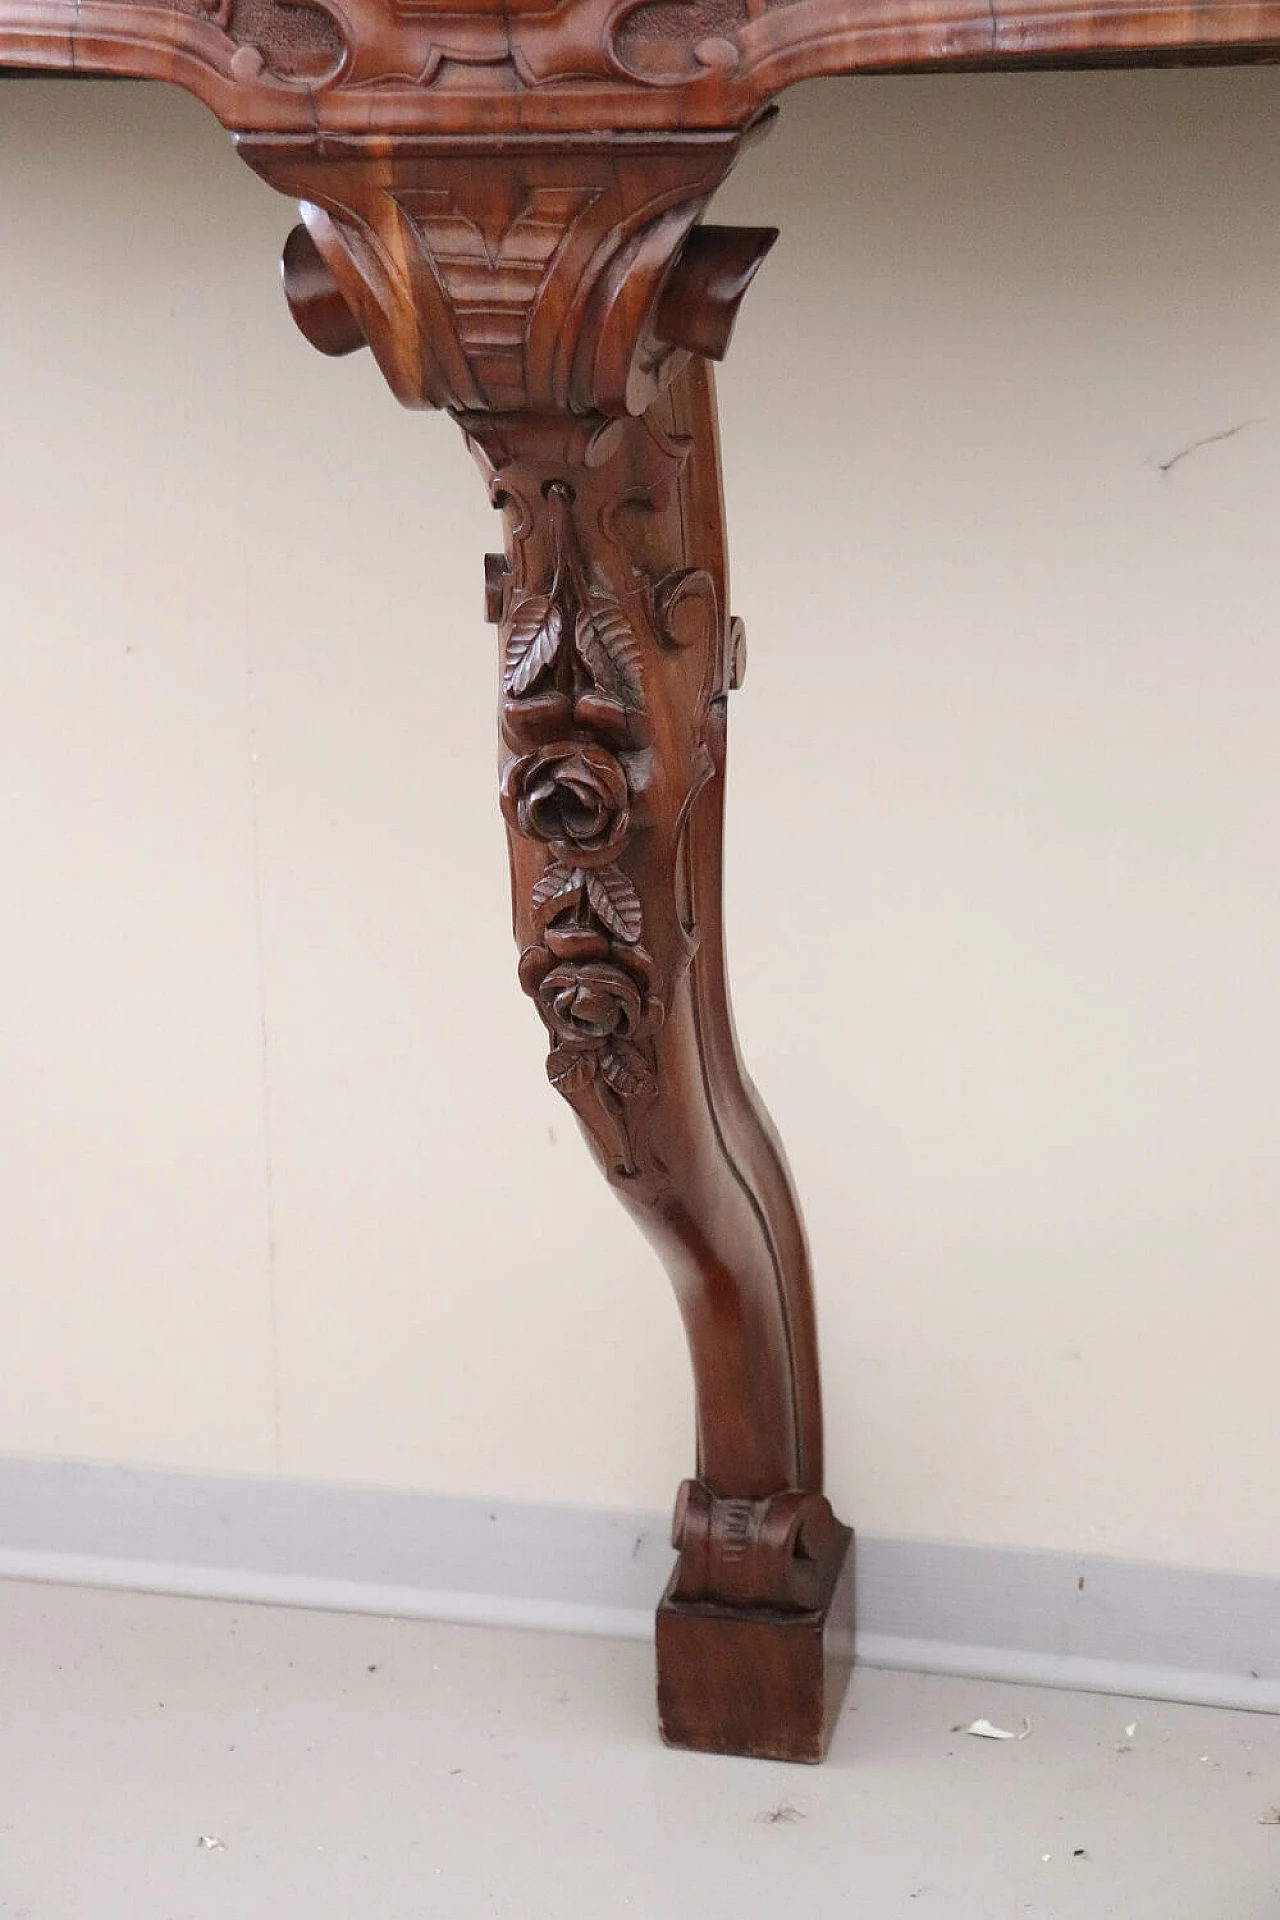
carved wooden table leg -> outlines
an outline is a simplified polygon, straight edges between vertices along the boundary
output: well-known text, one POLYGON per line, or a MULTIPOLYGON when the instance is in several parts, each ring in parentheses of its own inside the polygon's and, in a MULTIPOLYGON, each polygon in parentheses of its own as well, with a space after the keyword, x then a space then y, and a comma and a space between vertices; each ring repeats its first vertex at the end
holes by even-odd
POLYGON ((685 1319, 697 1386, 698 1477, 681 1488, 673 1538, 682 1553, 658 1618, 659 1706, 664 1735, 676 1744, 794 1759, 819 1759, 829 1721, 826 1686, 845 1670, 822 1636, 829 1617, 851 1627, 851 1595, 834 1599, 850 1541, 822 1495, 822 1444, 816 1337, 804 1234, 781 1151, 739 1064, 725 982, 720 885, 726 694, 734 674, 725 589, 712 373, 693 360, 642 420, 464 418, 508 527, 507 573, 491 575, 502 640, 502 798, 509 829, 520 977, 549 1031, 549 1077, 573 1106, 604 1173, 666 1261, 685 1319))
POLYGON ((740 1065, 726 991, 720 884, 726 696, 742 670, 742 632, 728 617, 713 379, 703 354, 724 351, 735 311, 773 235, 696 226, 698 215, 738 151, 738 135, 599 141, 582 151, 529 139, 518 152, 417 141, 372 155, 355 143, 241 142, 244 157, 305 206, 285 259, 286 291, 303 332, 329 353, 368 342, 402 401, 449 407, 461 424, 506 523, 506 553, 488 561, 487 604, 501 639, 501 794, 509 835, 520 980, 548 1029, 548 1075, 574 1109, 605 1175, 667 1263, 688 1331, 697 1394, 698 1474, 680 1490, 673 1537, 681 1555, 658 1616, 659 1710, 664 1737, 678 1745, 791 1759, 820 1759, 852 1654, 851 1537, 824 1499, 817 1341, 805 1237, 781 1149, 740 1065))

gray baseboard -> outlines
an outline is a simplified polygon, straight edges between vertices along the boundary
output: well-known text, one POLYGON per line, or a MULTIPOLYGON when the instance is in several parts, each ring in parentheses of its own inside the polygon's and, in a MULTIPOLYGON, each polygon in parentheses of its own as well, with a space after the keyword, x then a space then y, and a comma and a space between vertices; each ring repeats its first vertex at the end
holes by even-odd
MULTIPOLYGON (((650 1513, 233 1477, 190 1475, 96 1464, 0 1459, 0 1577, 625 1637, 651 1637, 653 1609, 671 1565, 666 1516, 650 1513)), ((860 1536, 857 1549, 858 1657, 869 1664, 1280 1712, 1280 1580, 1067 1554, 860 1536)))

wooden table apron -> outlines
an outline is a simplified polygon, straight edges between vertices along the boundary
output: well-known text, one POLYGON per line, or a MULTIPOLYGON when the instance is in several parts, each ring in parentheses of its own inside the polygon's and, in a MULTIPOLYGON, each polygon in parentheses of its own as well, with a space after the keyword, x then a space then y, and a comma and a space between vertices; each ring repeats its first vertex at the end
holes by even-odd
POLYGON ((368 347, 402 404, 450 411, 461 427, 505 526, 505 550, 486 559, 486 608, 499 633, 501 804, 507 822, 520 981, 546 1028, 549 1078, 574 1109, 603 1173, 665 1260, 689 1334, 697 1398, 697 1468, 676 1499, 677 1562, 657 1620, 659 1719, 668 1742, 707 1750, 803 1760, 822 1758, 852 1658, 852 1538, 824 1497, 818 1349, 805 1233, 780 1145, 739 1060, 726 988, 720 889, 726 701, 745 669, 745 635, 728 606, 712 361, 725 354, 738 306, 775 234, 707 225, 704 211, 746 141, 767 127, 774 93, 798 79, 839 72, 1275 59, 1280 52, 1280 0, 1082 4, 1034 0, 559 0, 0 0, 0 67, 168 79, 194 93, 221 119, 248 165, 302 208, 282 261, 286 298, 305 337, 330 355, 368 347))

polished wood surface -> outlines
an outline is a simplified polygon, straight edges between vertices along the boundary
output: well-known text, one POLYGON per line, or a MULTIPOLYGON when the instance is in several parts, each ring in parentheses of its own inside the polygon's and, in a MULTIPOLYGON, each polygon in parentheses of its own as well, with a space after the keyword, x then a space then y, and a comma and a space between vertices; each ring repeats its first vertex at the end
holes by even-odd
POLYGON ((361 138, 412 134, 570 133, 745 126, 778 91, 803 79, 839 73, 1020 64, 1148 63, 1158 58, 1274 58, 1280 47, 1280 0, 1017 0, 773 0, 492 0, 305 0, 175 0, 169 5, 122 0, 5 0, 0 9, 0 64, 123 74, 170 80, 200 96, 229 128, 310 135, 322 130, 361 138))
POLYGON ((1274 58, 1280 50, 1280 0, 1008 5, 1008 0, 559 0, 304 0, 0 0, 0 65, 165 78, 196 93, 233 133, 245 162, 302 210, 282 261, 285 297, 305 339, 328 355, 369 349, 400 402, 453 414, 504 522, 505 548, 486 561, 485 606, 499 634, 500 798, 508 830, 519 979, 547 1033, 549 1078, 573 1108, 603 1174, 666 1261, 687 1330, 697 1394, 697 1462, 676 1503, 677 1566, 658 1616, 659 1708, 664 1737, 683 1746, 801 1760, 820 1759, 852 1656, 852 1540, 824 1496, 817 1331, 804 1230, 781 1148, 739 1059, 726 988, 720 878, 728 697, 744 678, 746 634, 729 607, 712 371, 773 234, 707 225, 705 211, 746 141, 768 130, 772 95, 795 80, 861 70, 1274 58))

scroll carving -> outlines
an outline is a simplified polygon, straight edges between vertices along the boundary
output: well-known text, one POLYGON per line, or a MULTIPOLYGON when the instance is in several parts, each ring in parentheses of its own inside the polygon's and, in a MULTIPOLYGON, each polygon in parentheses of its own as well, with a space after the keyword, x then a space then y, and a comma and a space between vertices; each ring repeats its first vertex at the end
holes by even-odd
POLYGON ((829 1501, 819 1493, 788 1490, 763 1500, 718 1498, 701 1482, 689 1481, 680 1489, 671 1538, 681 1553, 670 1591, 675 1601, 746 1606, 766 1606, 784 1611, 820 1608, 833 1559, 842 1552, 848 1535, 835 1519, 829 1501))
POLYGON ((337 17, 322 3, 301 5, 298 0, 215 0, 211 6, 200 0, 173 0, 173 11, 212 23, 234 46, 230 67, 236 77, 248 80, 264 76, 287 82, 318 83, 337 74, 345 57, 345 42, 337 17))
MULTIPOLYGON (((602 141, 582 154, 534 139, 492 146, 419 142, 389 156, 360 157, 305 141, 240 141, 240 153, 275 186, 302 203, 306 232, 400 402, 476 414, 641 413, 683 363, 681 283, 685 275, 708 276, 704 252, 683 253, 711 196, 734 164, 742 143, 733 135, 701 135, 662 142, 602 141), (669 321, 665 336, 656 331, 660 313, 669 321)), ((712 263, 709 303, 725 316, 724 335, 759 258, 712 263)))

